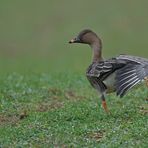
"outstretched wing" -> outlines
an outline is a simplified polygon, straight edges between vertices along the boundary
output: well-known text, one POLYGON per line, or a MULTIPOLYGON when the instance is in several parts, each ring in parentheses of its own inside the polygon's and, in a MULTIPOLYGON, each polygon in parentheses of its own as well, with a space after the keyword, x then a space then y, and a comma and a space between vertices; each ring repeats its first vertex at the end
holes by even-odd
POLYGON ((110 59, 106 61, 104 61, 97 63, 92 63, 88 68, 86 74, 87 76, 96 77, 97 77, 102 81, 115 71, 120 68, 126 65, 126 62, 123 60, 118 59, 114 58, 110 59))
POLYGON ((116 58, 116 59, 128 61, 126 62, 133 62, 137 64, 144 65, 148 65, 148 59, 136 56, 134 56, 128 55, 122 54, 117 57, 116 58))
POLYGON ((115 71, 120 68, 124 66, 125 64, 126 63, 122 60, 118 60, 114 58, 113 59, 109 59, 109 60, 96 63, 92 63, 88 68, 86 74, 87 77, 93 87, 102 92, 104 92, 107 88, 107 87, 103 82, 105 79, 115 71))
POLYGON ((116 78, 116 87, 117 95, 120 95, 118 96, 123 97, 126 93, 126 92, 137 84, 141 82, 147 75, 148 77, 148 61, 147 59, 131 56, 122 55, 116 58, 120 58, 126 60, 127 60, 127 65, 122 68, 118 70, 117 69, 116 78))
POLYGON ((103 90, 107 88, 103 82, 103 81, 113 73, 115 72, 116 74, 116 78, 115 82, 116 86, 116 91, 118 96, 123 97, 126 93, 126 92, 137 84, 141 82, 145 77, 148 77, 148 59, 144 58, 137 57, 133 56, 125 55, 119 55, 121 56, 104 61, 97 63, 92 63, 89 67, 86 74, 88 79, 92 85, 95 88, 100 86, 102 89, 103 90), (94 85, 95 83, 95 87, 94 85), (96 85, 97 83, 97 87, 96 85))

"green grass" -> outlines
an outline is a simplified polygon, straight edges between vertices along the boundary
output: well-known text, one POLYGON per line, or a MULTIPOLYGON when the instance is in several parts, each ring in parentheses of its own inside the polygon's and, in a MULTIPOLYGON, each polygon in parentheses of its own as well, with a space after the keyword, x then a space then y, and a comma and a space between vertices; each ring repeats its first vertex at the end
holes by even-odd
POLYGON ((0 1, 0 147, 110 147, 138 147, 148 147, 148 106, 147 102, 148 94, 148 89, 143 85, 136 89, 131 91, 122 99, 118 98, 113 94, 107 95, 107 100, 108 106, 112 114, 108 115, 102 110, 100 98, 90 85, 85 76, 85 71, 91 60, 91 51, 87 45, 69 45, 68 41, 76 35, 82 28, 91 28, 99 34, 103 40, 103 54, 105 58, 116 56, 121 53, 147 57, 148 53, 147 35, 148 37, 147 0, 126 0, 122 1, 114 0, 110 1, 100 0, 89 1, 67 0, 58 1, 54 0, 27 0, 23 1, 17 0, 0 1))
POLYGON ((54 75, 51 75, 47 73, 37 74, 31 74, 26 76, 18 73, 14 73, 3 77, 0 81, 1 92, 0 95, 1 99, 0 127, 0 142, 2 147, 30 147, 46 147, 50 146, 55 147, 55 146, 62 147, 68 146, 77 147, 134 147, 147 147, 148 144, 147 139, 148 135, 147 130, 148 126, 147 109, 146 103, 147 91, 145 88, 139 88, 122 99, 117 98, 113 94, 108 96, 107 99, 108 105, 112 114, 108 115, 104 112, 101 106, 101 102, 95 92, 90 86, 84 76, 74 73, 62 73, 54 75))

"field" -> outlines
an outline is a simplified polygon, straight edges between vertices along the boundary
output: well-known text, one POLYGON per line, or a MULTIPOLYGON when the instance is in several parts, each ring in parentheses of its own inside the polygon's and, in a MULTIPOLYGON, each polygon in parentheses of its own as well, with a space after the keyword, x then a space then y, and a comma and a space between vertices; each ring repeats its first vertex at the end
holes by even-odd
POLYGON ((84 1, 71 1, 66 0, 60 1, 45 0, 41 1, 37 0, 31 0, 21 1, 17 0, 11 1, 0 1, 0 147, 110 147, 131 147, 144 148, 148 147, 148 89, 145 84, 131 91, 122 99, 118 98, 114 93, 107 96, 107 101, 111 114, 107 115, 103 110, 101 106, 101 102, 98 95, 88 82, 85 76, 85 71, 91 60, 91 51, 87 45, 69 45, 68 41, 76 35, 81 30, 85 28, 90 28, 99 34, 103 41, 103 54, 105 58, 113 57, 122 53, 140 56, 148 58, 148 44, 147 39, 148 33, 147 6, 148 2, 145 0, 140 1, 136 0, 127 1, 129 0, 119 1, 115 0, 109 1, 104 0, 84 1))

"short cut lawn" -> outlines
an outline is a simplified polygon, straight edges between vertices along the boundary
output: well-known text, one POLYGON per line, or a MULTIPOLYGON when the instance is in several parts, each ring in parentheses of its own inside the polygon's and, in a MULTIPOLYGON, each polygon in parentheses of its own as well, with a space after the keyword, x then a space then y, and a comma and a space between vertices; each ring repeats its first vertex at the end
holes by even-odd
POLYGON ((1 147, 49 147, 47 146, 56 147, 148 147, 148 141, 147 139, 148 135, 148 119, 147 115, 148 111, 147 100, 147 91, 146 87, 140 87, 132 91, 125 97, 121 99, 112 94, 107 97, 107 102, 111 112, 108 116, 103 110, 101 106, 101 102, 99 99, 97 94, 91 87, 84 76, 76 73, 64 73, 51 75, 47 73, 24 75, 17 73, 9 74, 0 79, 0 86, 1 90, 0 95, 1 100, 0 107, 0 143, 1 147))

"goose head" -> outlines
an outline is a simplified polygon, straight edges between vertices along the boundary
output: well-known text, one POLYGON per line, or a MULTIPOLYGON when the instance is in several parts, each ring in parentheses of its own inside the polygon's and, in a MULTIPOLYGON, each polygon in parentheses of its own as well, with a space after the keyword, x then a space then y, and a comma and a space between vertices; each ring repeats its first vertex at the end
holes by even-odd
POLYGON ((91 45, 99 42, 101 45, 101 40, 99 38, 96 33, 89 29, 85 29, 83 30, 74 38, 69 41, 69 43, 72 43, 70 44, 75 43, 80 43, 87 44, 91 45))

